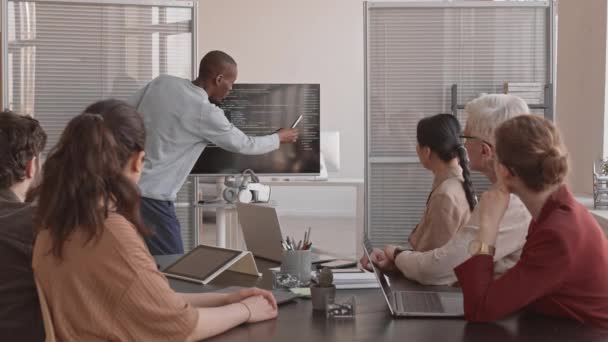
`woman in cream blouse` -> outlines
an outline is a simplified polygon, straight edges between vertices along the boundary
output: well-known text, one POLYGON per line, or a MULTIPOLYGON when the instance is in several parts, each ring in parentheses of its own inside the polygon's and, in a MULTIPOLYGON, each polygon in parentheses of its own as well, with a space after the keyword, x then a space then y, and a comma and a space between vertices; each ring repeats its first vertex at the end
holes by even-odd
MULTIPOLYGON (((416 149, 421 165, 433 173, 434 177, 431 191, 427 199, 425 211, 419 223, 409 237, 409 242, 414 250, 423 252, 440 247, 447 243, 458 230, 469 220, 470 214, 477 202, 471 181, 466 151, 461 140, 461 127, 455 116, 448 114, 440 114, 419 120, 417 128, 417 143, 416 149)), ((367 261, 364 256, 361 263, 367 266, 367 261)))
POLYGON ((417 145, 416 149, 421 165, 435 174, 431 192, 428 197, 425 211, 419 223, 409 238, 409 242, 415 251, 425 251, 440 247, 449 241, 454 234, 468 221, 471 212, 475 206, 476 200, 472 184, 466 151, 461 141, 461 130, 458 120, 451 114, 440 114, 420 120, 417 127, 417 145))

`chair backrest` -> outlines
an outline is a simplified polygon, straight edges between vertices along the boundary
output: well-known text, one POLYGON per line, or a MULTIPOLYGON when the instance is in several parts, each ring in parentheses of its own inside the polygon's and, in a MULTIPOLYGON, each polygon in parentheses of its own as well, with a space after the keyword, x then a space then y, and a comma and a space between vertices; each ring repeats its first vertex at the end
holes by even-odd
POLYGON ((51 317, 47 301, 45 296, 39 284, 37 279, 35 279, 36 286, 40 305, 41 309, 46 338, 45 337, 45 342, 56 342, 54 328, 51 317))

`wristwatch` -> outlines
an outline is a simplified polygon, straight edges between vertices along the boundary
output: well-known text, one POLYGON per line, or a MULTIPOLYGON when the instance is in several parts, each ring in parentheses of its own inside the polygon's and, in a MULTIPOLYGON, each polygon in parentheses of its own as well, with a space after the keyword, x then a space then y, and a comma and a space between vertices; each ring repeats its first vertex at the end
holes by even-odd
POLYGON ((494 246, 487 244, 478 240, 472 240, 468 246, 468 250, 471 255, 475 255, 482 254, 493 256, 495 255, 495 250, 496 250, 494 246))

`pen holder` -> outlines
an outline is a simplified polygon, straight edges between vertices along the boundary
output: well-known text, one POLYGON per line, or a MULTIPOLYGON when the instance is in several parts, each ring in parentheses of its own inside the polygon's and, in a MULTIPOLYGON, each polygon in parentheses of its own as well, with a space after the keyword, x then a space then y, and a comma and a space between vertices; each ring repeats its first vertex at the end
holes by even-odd
POLYGON ((288 273, 298 277, 301 285, 306 285, 310 283, 311 276, 312 262, 312 255, 311 250, 290 250, 286 251, 283 251, 283 256, 281 266, 281 273, 288 273))

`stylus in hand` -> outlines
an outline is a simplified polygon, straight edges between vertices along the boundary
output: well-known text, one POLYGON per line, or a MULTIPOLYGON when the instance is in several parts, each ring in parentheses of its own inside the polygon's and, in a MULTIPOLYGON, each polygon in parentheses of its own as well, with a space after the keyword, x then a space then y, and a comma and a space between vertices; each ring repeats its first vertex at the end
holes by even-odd
POLYGON ((291 128, 296 128, 296 127, 302 119, 303 118, 303 114, 300 114, 299 116, 294 122, 291 126, 291 128))
POLYGON ((284 128, 280 128, 277 132, 279 139, 281 143, 294 143, 297 141, 299 133, 297 129, 293 128, 288 128, 290 129, 284 128))

